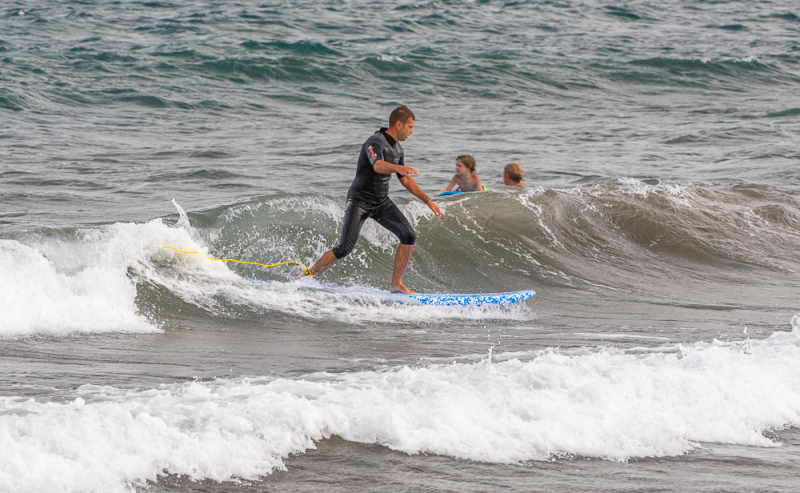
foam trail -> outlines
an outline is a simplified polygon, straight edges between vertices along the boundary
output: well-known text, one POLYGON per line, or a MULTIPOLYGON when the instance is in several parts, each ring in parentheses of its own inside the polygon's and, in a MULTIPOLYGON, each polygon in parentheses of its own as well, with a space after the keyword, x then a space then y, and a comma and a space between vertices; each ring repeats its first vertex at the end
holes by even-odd
POLYGON ((220 310, 220 299, 228 305, 239 305, 258 312, 280 312, 291 316, 319 320, 333 320, 341 323, 356 324, 371 322, 411 324, 453 320, 507 320, 526 319, 530 317, 530 311, 523 305, 446 306, 420 305, 387 302, 386 295, 369 288, 355 286, 351 287, 327 286, 308 279, 292 283, 286 282, 260 282, 244 279, 228 271, 226 276, 211 274, 205 269, 219 263, 195 255, 190 258, 175 259, 182 275, 150 269, 140 274, 150 281, 163 286, 185 301, 224 317, 224 310, 220 310))
POLYGON ((451 319, 476 319, 519 318, 524 312, 519 308, 489 308, 475 309, 387 305, 382 296, 357 287, 331 290, 309 281, 302 283, 253 283, 234 273, 226 263, 206 258, 209 249, 190 225, 183 210, 177 205, 184 227, 170 227, 158 219, 144 224, 120 223, 68 233, 59 232, 57 237, 39 235, 21 240, 0 240, 0 336, 16 337, 37 334, 62 335, 74 333, 127 332, 157 332, 159 322, 144 318, 136 304, 137 284, 146 283, 161 285, 182 300, 224 317, 226 306, 242 306, 260 313, 276 311, 305 318, 337 320, 348 324, 374 321, 412 323, 451 319), (172 250, 162 249, 165 245, 199 253, 179 255, 172 250))
POLYGON ((699 343, 673 351, 644 355, 601 349, 591 353, 542 352, 506 361, 408 367, 334 375, 316 374, 300 379, 234 379, 168 385, 142 391, 90 386, 78 388, 69 403, 41 402, 23 398, 0 397, 0 434, 5 450, 0 459, 0 491, 124 491, 132 484, 142 484, 165 473, 183 475, 193 480, 253 479, 283 468, 286 456, 313 448, 316 441, 335 435, 354 442, 377 444, 410 454, 429 453, 491 463, 516 463, 562 456, 586 456, 612 460, 679 455, 711 442, 772 447, 780 445, 763 436, 763 431, 800 424, 800 333, 796 326, 792 333, 778 333, 764 341, 748 341, 739 344, 699 343))
MULTIPOLYGON (((219 310, 220 300, 228 304, 244 306, 259 311, 275 311, 302 318, 333 320, 345 323, 379 322, 386 323, 421 323, 445 320, 488 320, 525 318, 531 315, 521 306, 507 307, 418 306, 387 303, 383 294, 375 293, 373 289, 356 286, 338 287, 325 286, 307 278, 295 283, 279 282, 252 282, 233 273, 224 263, 206 259, 208 249, 197 236, 182 208, 173 201, 181 217, 177 224, 191 235, 191 241, 183 240, 180 248, 200 253, 177 256, 172 252, 157 254, 154 258, 168 259, 174 269, 154 268, 149 261, 135 270, 142 279, 162 286, 185 301, 222 316, 225 310, 219 310)), ((370 222, 361 233, 375 247, 390 251, 395 247, 392 234, 370 222)), ((293 251, 297 244, 285 243, 286 238, 278 233, 260 239, 267 243, 274 243, 272 250, 284 253, 263 262, 275 262, 297 257, 293 251)), ((336 208, 330 203, 304 198, 291 204, 303 210, 328 213, 336 208)), ((248 205, 227 209, 224 216, 229 220, 241 216, 260 217, 259 210, 248 205)), ((414 223, 425 214, 420 207, 415 207, 409 215, 414 223)), ((283 212, 288 205, 282 201, 267 204, 283 212)), ((307 240, 300 238, 294 243, 300 243, 307 240)))

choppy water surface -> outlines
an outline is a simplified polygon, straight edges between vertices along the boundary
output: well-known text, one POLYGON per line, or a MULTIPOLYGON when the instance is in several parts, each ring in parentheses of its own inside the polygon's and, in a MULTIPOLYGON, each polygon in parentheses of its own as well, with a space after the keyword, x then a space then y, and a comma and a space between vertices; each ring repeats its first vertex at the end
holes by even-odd
POLYGON ((6 1, 0 12, 0 491, 498 491, 796 491, 800 417, 800 153, 800 11, 794 2, 455 2, 92 2, 6 1), (308 265, 338 240, 345 198, 361 143, 403 102, 417 114, 415 134, 405 143, 407 162, 421 171, 417 182, 430 193, 447 185, 458 154, 473 154, 488 192, 443 198, 440 222, 394 180, 393 195, 420 237, 405 282, 421 292, 485 292, 535 288, 537 297, 518 306, 469 308, 392 305, 363 288, 386 288, 397 240, 375 224, 366 224, 355 252, 315 281, 288 283, 298 267, 263 268, 210 260, 205 255, 269 263, 295 259, 308 265), (502 166, 513 160, 522 162, 527 190, 502 187, 502 166), (164 246, 201 253, 180 255, 164 246))

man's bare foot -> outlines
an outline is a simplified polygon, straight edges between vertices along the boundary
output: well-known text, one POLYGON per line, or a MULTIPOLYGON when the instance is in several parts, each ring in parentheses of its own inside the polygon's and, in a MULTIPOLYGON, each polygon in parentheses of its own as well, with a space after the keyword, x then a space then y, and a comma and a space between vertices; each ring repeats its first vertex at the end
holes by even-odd
POLYGON ((415 292, 407 288, 403 283, 398 283, 400 284, 392 284, 389 289, 392 293, 415 294, 415 292))
POLYGON ((310 269, 306 269, 306 272, 302 275, 298 277, 292 279, 292 282, 296 281, 304 277, 309 276, 314 277, 320 274, 335 263, 337 260, 332 250, 329 250, 325 253, 324 253, 310 269))

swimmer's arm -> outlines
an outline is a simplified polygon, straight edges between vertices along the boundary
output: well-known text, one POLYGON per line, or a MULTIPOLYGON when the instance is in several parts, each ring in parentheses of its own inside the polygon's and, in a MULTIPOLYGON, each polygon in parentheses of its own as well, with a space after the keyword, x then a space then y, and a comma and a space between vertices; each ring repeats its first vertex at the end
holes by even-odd
POLYGON ((482 191, 484 190, 480 177, 476 174, 475 176, 477 184, 477 191, 482 191))
POLYGON ((448 191, 451 191, 455 185, 456 179, 458 175, 456 174, 445 189, 440 190, 435 193, 435 195, 448 191))
POLYGON ((374 171, 381 174, 391 174, 396 173, 402 176, 406 176, 411 175, 418 174, 418 170, 407 166, 402 165, 398 165, 392 164, 382 160, 377 160, 373 165, 374 171))
POLYGON ((414 179, 410 176, 402 176, 399 180, 410 193, 425 203, 426 198, 428 199, 426 203, 438 220, 441 217, 442 213, 438 205, 433 202, 421 189, 414 179))

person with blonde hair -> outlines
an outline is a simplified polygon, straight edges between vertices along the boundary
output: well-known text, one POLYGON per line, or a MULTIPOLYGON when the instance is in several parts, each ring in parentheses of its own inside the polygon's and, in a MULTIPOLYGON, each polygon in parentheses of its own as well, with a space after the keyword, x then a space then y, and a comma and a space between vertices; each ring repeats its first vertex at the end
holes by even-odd
POLYGON ((436 192, 436 195, 453 190, 455 186, 459 190, 464 192, 475 191, 484 191, 485 189, 479 176, 475 173, 476 167, 476 161, 474 157, 470 155, 461 155, 456 158, 456 173, 446 188, 436 192))
POLYGON ((527 187, 521 183, 523 177, 523 173, 521 165, 517 162, 513 162, 508 164, 504 167, 503 174, 503 179, 504 185, 511 186, 515 186, 523 188, 527 187))

